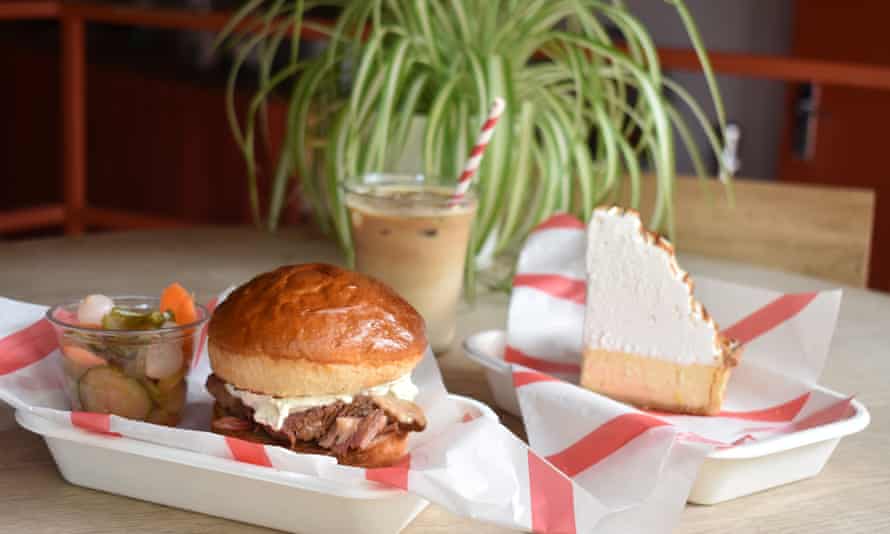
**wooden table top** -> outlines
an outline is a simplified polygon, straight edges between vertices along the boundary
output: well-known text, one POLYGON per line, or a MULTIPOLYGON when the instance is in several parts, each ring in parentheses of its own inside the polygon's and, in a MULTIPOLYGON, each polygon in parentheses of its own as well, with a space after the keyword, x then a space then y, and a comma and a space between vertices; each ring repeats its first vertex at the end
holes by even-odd
MULTIPOLYGON (((818 477, 715 506, 687 506, 677 533, 734 532, 824 532, 869 533, 890 531, 890 353, 890 296, 858 289, 845 289, 837 331, 821 383, 837 391, 855 394, 870 410, 873 422, 865 432, 843 439, 824 471, 818 477)), ((0 243, 0 295, 47 305, 93 292, 113 294, 152 294, 171 281, 178 280, 205 302, 223 288, 281 264, 314 261, 338 262, 338 256, 331 244, 292 229, 271 236, 245 228, 229 227, 105 234, 84 237, 0 243)), ((41 438, 16 426, 7 407, 1 407, 0 420, 0 532, 83 533, 127 531, 131 534, 173 532, 257 533, 269 530, 72 486, 62 480, 41 438)), ((834 285, 797 276, 695 257, 681 257, 681 261, 690 272, 788 292, 830 288, 834 285)), ((493 404, 482 370, 456 349, 441 358, 440 363, 448 390, 493 404)), ((408 534, 470 531, 480 533, 505 532, 501 527, 471 522, 431 504, 404 532, 408 534)), ((472 308, 466 307, 460 312, 458 337, 505 324, 507 295, 487 293, 472 308)), ((502 420, 514 431, 521 432, 521 422, 501 412, 502 420)))

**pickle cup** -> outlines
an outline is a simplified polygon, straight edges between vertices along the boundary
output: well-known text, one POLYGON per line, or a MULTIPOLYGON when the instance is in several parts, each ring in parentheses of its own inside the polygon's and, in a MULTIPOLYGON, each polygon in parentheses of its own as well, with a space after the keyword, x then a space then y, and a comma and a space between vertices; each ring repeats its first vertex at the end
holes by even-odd
POLYGON ((357 270, 376 278, 390 286, 418 310, 426 321, 427 335, 432 349, 437 355, 449 349, 455 334, 456 309, 462 289, 464 268, 470 234, 477 203, 474 192, 470 189, 458 200, 454 200, 454 184, 426 176, 373 173, 345 180, 342 184, 349 213, 357 270))
MULTIPOLYGON (((53 326, 62 355, 60 359, 64 378, 65 391, 71 403, 72 410, 111 414, 175 427, 179 422, 185 402, 187 388, 185 380, 199 346, 200 331, 209 318, 208 309, 196 304, 199 319, 189 324, 137 330, 105 329, 77 323, 76 316, 79 301, 56 305, 47 311, 46 318, 53 326)), ((159 299, 151 297, 122 296, 113 298, 116 307, 133 312, 145 312, 159 309, 159 299)))

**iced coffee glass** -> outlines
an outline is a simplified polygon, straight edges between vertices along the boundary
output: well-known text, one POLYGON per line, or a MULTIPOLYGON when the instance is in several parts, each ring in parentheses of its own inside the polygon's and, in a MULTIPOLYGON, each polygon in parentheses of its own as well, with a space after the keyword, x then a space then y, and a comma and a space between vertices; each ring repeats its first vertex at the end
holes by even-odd
POLYGON ((420 175, 372 173, 345 180, 343 187, 351 222, 352 236, 357 270, 380 280, 394 289, 416 308, 426 321, 428 339, 434 352, 441 353, 449 348, 455 333, 456 308, 461 294, 464 268, 470 233, 477 202, 474 192, 470 190, 459 202, 451 201, 455 184, 420 175))

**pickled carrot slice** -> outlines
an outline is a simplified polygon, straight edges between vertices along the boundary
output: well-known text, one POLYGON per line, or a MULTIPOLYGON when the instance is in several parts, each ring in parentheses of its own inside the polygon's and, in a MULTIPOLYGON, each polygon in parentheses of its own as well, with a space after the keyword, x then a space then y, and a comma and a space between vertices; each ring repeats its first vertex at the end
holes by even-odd
MULTIPOLYGON (((164 289, 161 295, 160 308, 160 312, 173 311, 175 321, 179 326, 196 322, 199 318, 197 308, 193 297, 182 285, 174 282, 164 289)), ((194 348, 193 342, 191 337, 187 337, 184 341, 182 348, 182 354, 185 364, 190 364, 194 348)))
POLYGON ((179 283, 173 283, 162 291, 160 303, 160 312, 173 311, 175 322, 179 325, 194 323, 199 319, 193 296, 179 283))
POLYGON ((98 366, 106 365, 107 361, 96 354, 84 348, 74 345, 64 345, 61 349, 64 356, 80 367, 87 369, 98 366))

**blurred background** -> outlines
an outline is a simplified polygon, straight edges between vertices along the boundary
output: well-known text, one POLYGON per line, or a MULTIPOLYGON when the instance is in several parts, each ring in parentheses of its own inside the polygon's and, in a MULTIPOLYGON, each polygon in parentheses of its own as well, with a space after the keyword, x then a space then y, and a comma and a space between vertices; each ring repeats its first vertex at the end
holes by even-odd
MULTIPOLYGON (((249 223, 250 216, 244 180, 244 162, 233 141, 224 115, 224 87, 232 57, 213 48, 214 35, 238 0, 123 0, 65 3, 78 8, 85 32, 66 27, 57 2, 0 2, 0 98, 4 114, 0 124, 0 241, 63 234, 66 198, 70 197, 79 147, 84 146, 86 197, 82 221, 88 231, 208 223, 249 223), (86 104, 81 117, 66 107, 81 91, 86 104), (84 68, 71 74, 71 60, 83 52, 84 68)), ((729 155, 737 165, 737 175, 757 180, 873 189, 875 201, 866 285, 890 291, 890 174, 884 160, 885 119, 890 119, 890 52, 882 28, 890 16, 890 3, 883 0, 688 0, 713 59, 729 120, 737 129, 737 150, 729 155)), ((664 1, 628 0, 627 4, 646 26, 661 50, 665 71, 700 100, 707 101, 706 87, 680 21, 664 1)), ((283 221, 294 225, 304 219, 298 198, 291 199, 283 221)), ((270 130, 280 132, 285 105, 273 105, 270 130)), ((692 165, 685 153, 678 151, 679 172, 692 175, 692 165)), ((325 45, 311 39, 300 53, 313 54, 325 45)), ((316 17, 335 17, 337 12, 319 11, 316 17)), ((716 161, 709 161, 710 170, 716 171, 716 161)))

